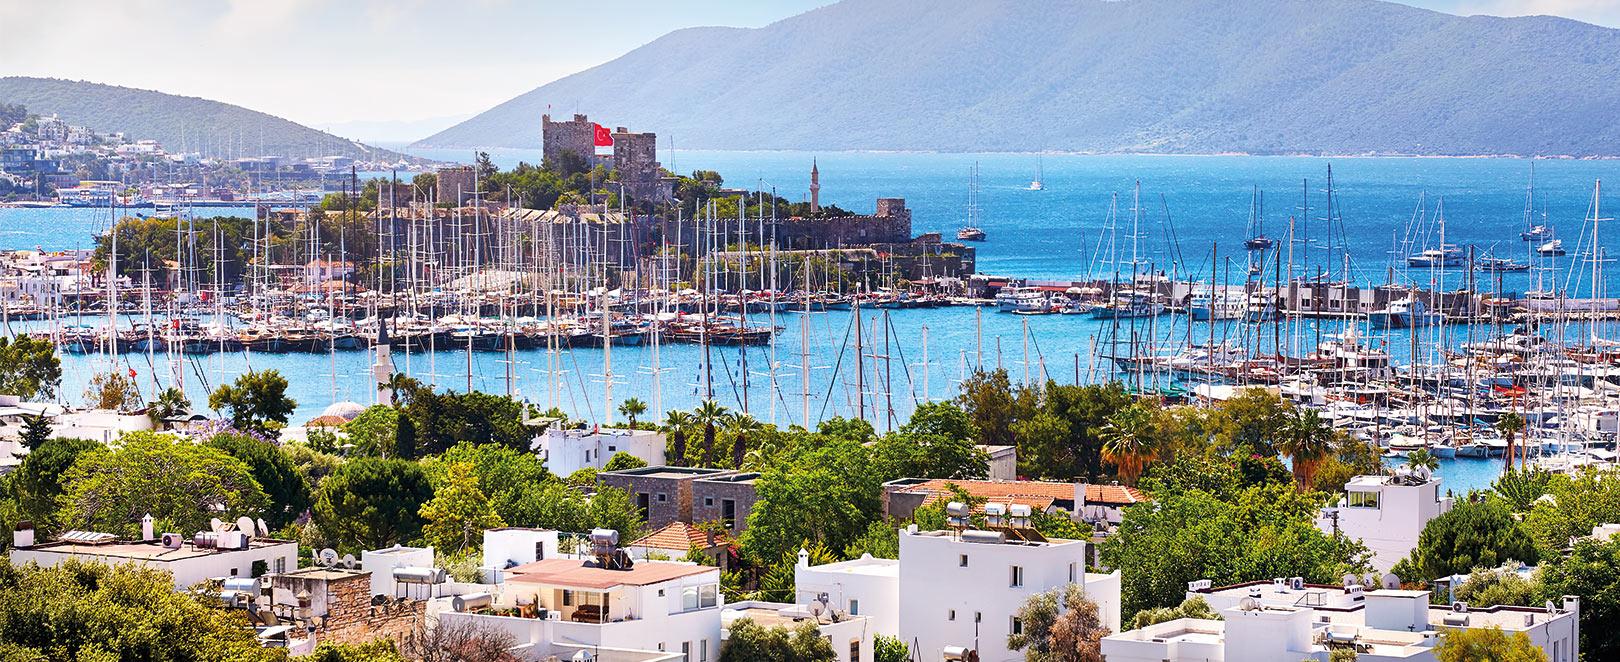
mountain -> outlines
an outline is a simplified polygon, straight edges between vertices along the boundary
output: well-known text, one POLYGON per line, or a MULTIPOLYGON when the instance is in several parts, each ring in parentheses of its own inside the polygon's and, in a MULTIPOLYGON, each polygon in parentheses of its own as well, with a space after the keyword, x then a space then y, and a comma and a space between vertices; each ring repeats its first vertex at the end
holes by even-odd
POLYGON ((537 88, 415 144, 420 147, 538 147, 540 115, 549 107, 587 113, 601 123, 671 135, 682 148, 802 149, 1041 150, 1172 152, 1620 155, 1620 63, 1620 31, 1558 18, 1462 17, 1374 0, 1073 0, 1047 3, 1013 0, 844 0, 758 29, 698 28, 675 31, 609 62, 537 88))
POLYGON ((268 114, 225 103, 146 90, 79 81, 25 77, 0 77, 0 103, 20 103, 36 114, 55 114, 65 121, 105 132, 121 132, 131 139, 155 139, 171 152, 192 152, 221 157, 275 155, 301 158, 338 155, 376 161, 414 160, 413 157, 356 142, 268 114))

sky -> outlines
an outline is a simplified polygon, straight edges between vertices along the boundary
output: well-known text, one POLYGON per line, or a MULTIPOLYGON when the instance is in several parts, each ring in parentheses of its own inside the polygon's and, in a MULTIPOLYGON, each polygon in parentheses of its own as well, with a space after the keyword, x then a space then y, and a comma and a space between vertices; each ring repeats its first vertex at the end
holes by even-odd
MULTIPOLYGON (((540 85, 607 61, 678 28, 713 25, 757 27, 827 4, 831 0, 466 0, 85 0, 0 0, 0 75, 46 76, 138 87, 232 103, 367 141, 407 141, 425 136, 540 85)), ((1457 14, 1555 15, 1620 28, 1620 0, 1404 0, 1409 4, 1457 14)))

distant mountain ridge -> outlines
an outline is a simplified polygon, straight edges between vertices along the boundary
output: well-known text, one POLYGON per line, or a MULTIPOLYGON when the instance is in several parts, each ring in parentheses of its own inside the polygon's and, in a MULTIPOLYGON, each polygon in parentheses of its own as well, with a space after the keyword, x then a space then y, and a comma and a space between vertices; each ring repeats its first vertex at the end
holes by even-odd
POLYGON ((686 148, 781 149, 887 149, 1216 153, 1620 155, 1620 47, 1620 31, 1558 18, 1462 17, 1374 0, 1081 0, 1029 3, 1016 0, 847 0, 757 29, 695 28, 673 32, 610 62, 537 88, 413 145, 417 147, 538 147, 540 114, 584 112, 605 124, 658 132, 686 148))
POLYGON ((193 152, 215 157, 276 155, 299 158, 338 155, 377 161, 416 160, 410 156, 329 134, 276 116, 220 102, 153 91, 81 81, 26 77, 0 77, 0 103, 20 103, 36 114, 55 114, 65 121, 105 132, 122 132, 131 139, 159 140, 170 153, 193 152))

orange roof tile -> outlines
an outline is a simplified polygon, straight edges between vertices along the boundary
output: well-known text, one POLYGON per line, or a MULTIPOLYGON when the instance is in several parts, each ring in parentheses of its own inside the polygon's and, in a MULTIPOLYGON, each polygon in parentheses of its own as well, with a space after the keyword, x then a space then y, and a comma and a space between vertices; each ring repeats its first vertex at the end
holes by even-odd
MULTIPOLYGON (((695 547, 701 549, 709 547, 708 534, 692 524, 677 521, 663 527, 627 545, 633 547, 644 547, 656 549, 676 551, 684 553, 695 547)), ((715 542, 719 545, 730 544, 723 532, 716 535, 715 542)))
MULTIPOLYGON (((1054 501, 1073 502, 1076 484, 1044 481, 992 481, 935 479, 904 488, 904 492, 943 495, 950 494, 949 485, 954 485, 973 497, 997 502, 1026 503, 1036 508, 1049 507, 1054 501)), ((1107 505, 1126 505, 1148 500, 1139 490, 1127 486, 1086 484, 1086 502, 1107 505)))

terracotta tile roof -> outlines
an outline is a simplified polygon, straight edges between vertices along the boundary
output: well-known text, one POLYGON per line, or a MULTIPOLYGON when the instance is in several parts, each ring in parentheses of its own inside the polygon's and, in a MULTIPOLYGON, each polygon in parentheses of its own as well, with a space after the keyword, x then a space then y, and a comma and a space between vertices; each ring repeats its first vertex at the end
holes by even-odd
MULTIPOLYGON (((674 551, 684 554, 694 547, 704 549, 709 547, 707 534, 694 525, 677 521, 658 529, 627 545, 631 547, 643 547, 664 550, 674 551)), ((724 533, 716 534, 715 545, 730 544, 724 533)))
POLYGON ((313 428, 342 427, 349 421, 341 416, 331 415, 321 415, 305 423, 305 428, 313 428))
MULTIPOLYGON (((903 488, 904 492, 934 494, 927 501, 936 500, 939 496, 951 494, 949 485, 953 484, 974 497, 997 502, 1026 503, 1037 509, 1043 509, 1057 502, 1073 503, 1076 484, 1044 481, 1002 481, 948 480, 936 479, 903 488)), ((1138 489, 1115 485, 1086 484, 1086 499, 1088 504, 1111 505, 1127 505, 1148 500, 1138 489)))
POLYGON ((596 567, 595 562, 576 559, 546 559, 514 567, 506 571, 510 574, 507 581, 600 590, 622 585, 643 586, 662 583, 689 576, 718 570, 710 566, 671 562, 639 561, 629 570, 613 570, 596 567))

